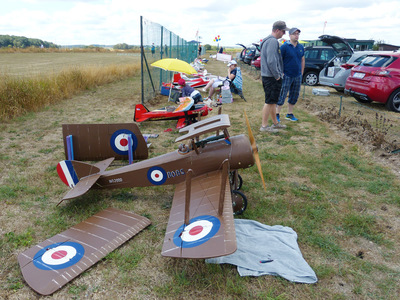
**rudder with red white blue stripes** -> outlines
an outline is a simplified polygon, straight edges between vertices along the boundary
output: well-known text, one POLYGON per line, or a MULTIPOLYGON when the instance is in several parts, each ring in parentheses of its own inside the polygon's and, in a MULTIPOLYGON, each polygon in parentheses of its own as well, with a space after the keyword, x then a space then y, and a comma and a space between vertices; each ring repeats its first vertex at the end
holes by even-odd
POLYGON ((75 171, 71 160, 65 160, 60 162, 59 162, 57 166, 57 172, 60 178, 65 184, 71 188, 74 188, 75 186, 79 181, 79 179, 75 171))

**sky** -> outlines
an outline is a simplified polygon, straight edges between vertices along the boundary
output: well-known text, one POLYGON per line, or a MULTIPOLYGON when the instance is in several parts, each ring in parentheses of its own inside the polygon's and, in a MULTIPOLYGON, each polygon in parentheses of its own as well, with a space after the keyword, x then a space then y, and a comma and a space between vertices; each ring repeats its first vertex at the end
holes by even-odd
POLYGON ((220 36, 219 46, 227 47, 240 43, 246 45, 257 42, 271 33, 272 25, 277 20, 284 20, 288 27, 298 27, 301 31, 300 40, 314 40, 323 34, 335 35, 340 37, 364 40, 372 39, 394 45, 400 46, 400 0, 336 0, 332 1, 314 0, 288 0, 284 1, 252 0, 199 0, 195 1, 127 0, 0 0, 0 35, 13 35, 39 39, 59 45, 93 44, 110 45, 121 43, 132 45, 140 45, 140 17, 161 25, 187 41, 196 40, 197 31, 201 44, 217 45, 213 38, 220 36))

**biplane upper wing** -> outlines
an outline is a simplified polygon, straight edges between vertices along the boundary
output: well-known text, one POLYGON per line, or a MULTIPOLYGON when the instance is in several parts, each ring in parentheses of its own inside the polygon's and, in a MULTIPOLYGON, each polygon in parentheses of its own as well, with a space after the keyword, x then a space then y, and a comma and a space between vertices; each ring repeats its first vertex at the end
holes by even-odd
POLYGON ((131 238, 146 227, 151 224, 150 220, 136 214, 112 208, 109 208, 100 212, 86 220, 74 226, 19 254, 18 260, 24 279, 33 290, 43 295, 50 295, 93 265, 108 254, 131 238))
POLYGON ((183 128, 178 132, 182 133, 187 132, 186 134, 177 138, 175 142, 183 141, 189 139, 197 138, 201 135, 208 133, 213 132, 220 130, 224 130, 230 126, 230 122, 228 114, 218 114, 220 115, 213 116, 196 123, 190 125, 183 128))
POLYGON ((113 156, 117 160, 127 160, 129 157, 129 149, 128 136, 131 135, 131 152, 132 158, 136 160, 148 158, 148 150, 146 142, 136 123, 118 123, 116 124, 62 124, 64 146, 65 156, 68 160, 68 146, 67 137, 71 135, 73 142, 71 146, 73 154, 73 159, 81 161, 99 161, 113 156))
POLYGON ((231 194, 229 180, 226 180, 228 172, 226 168, 205 174, 197 177, 193 177, 190 182, 186 181, 179 184, 176 187, 162 251, 163 256, 186 258, 205 258, 216 257, 230 254, 236 251, 236 239, 233 214, 231 194), (186 213, 188 217, 187 223, 185 223, 185 217, 186 213), (187 200, 190 193, 190 200, 187 200))

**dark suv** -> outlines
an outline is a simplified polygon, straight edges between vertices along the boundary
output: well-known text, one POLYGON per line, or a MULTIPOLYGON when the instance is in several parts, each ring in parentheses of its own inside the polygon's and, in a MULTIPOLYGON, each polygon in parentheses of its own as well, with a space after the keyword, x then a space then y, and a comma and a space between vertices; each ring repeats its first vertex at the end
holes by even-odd
POLYGON ((304 72, 303 81, 307 84, 313 86, 319 83, 319 72, 326 66, 324 65, 337 55, 347 55, 350 57, 353 52, 353 50, 349 44, 345 40, 341 38, 336 36, 327 35, 323 35, 318 38, 329 46, 314 46, 305 48, 305 68, 304 72))
POLYGON ((324 68, 324 65, 336 55, 335 50, 330 46, 313 46, 309 47, 306 47, 304 52, 305 60, 305 67, 304 71, 303 80, 307 85, 314 86, 318 84, 319 80, 319 75, 320 71, 324 68))

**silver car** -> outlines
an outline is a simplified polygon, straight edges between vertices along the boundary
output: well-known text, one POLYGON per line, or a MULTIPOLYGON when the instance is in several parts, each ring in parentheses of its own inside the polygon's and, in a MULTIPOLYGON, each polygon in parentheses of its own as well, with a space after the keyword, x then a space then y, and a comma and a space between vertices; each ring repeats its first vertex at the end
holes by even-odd
POLYGON ((346 81, 351 72, 352 67, 357 65, 369 54, 373 53, 377 53, 379 51, 359 51, 352 54, 346 53, 340 54, 329 61, 321 71, 319 75, 319 84, 331 87, 336 89, 337 91, 342 92, 344 91, 346 81))

